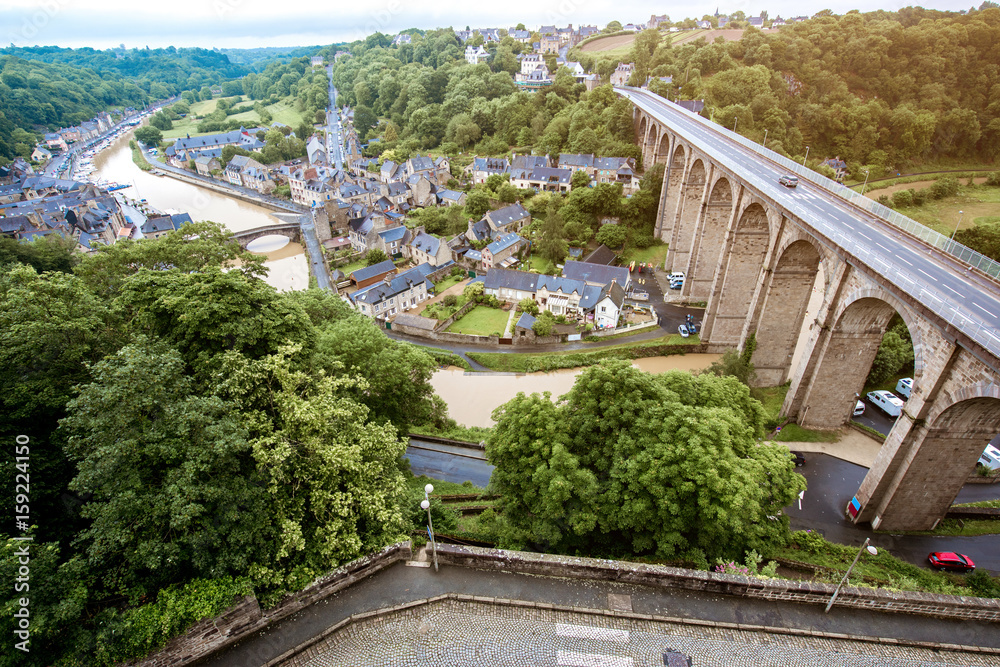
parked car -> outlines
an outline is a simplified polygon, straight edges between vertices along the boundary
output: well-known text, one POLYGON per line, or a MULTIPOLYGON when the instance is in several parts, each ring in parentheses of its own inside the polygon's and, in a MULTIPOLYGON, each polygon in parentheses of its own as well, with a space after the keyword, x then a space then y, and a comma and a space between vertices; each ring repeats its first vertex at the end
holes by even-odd
POLYGON ((890 416, 897 417, 902 413, 903 401, 892 393, 886 390, 877 390, 868 393, 866 396, 870 402, 890 416))
POLYGON ((797 187, 798 181, 797 177, 789 174, 784 174, 779 179, 779 183, 787 187, 792 188, 797 187))
POLYGON ((680 289, 683 287, 685 279, 685 274, 682 272, 674 272, 668 275, 670 289, 680 289))
POLYGON ((941 570, 948 570, 967 573, 975 570, 975 564, 968 556, 952 552, 933 552, 927 557, 931 567, 941 570))
POLYGON ((685 338, 689 337, 690 333, 687 326, 682 324, 683 325, 680 325, 678 330, 680 335, 685 338))
POLYGON ((991 469, 1000 469, 1000 449, 988 444, 977 462, 977 466, 982 466, 991 469))
POLYGON ((865 404, 862 400, 857 400, 853 412, 853 416, 858 416, 864 414, 865 410, 865 404))
POLYGON ((802 453, 797 451, 791 451, 790 453, 796 467, 801 467, 805 465, 806 459, 802 453))
POLYGON ((896 393, 904 397, 904 399, 908 399, 911 395, 912 383, 913 382, 912 378, 903 378, 898 381, 895 390, 896 393))

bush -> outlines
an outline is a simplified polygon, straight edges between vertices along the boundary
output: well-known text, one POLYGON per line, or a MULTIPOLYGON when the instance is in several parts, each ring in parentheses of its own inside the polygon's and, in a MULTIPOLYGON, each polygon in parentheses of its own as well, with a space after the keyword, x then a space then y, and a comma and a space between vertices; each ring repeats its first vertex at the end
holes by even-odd
POLYGON ((145 605, 129 612, 113 640, 98 647, 97 663, 108 665, 147 655, 184 631, 199 620, 215 616, 231 606, 239 597, 254 594, 249 579, 241 578, 222 577, 217 579, 196 579, 183 586, 174 586, 160 591, 155 603, 145 605))
POLYGON ((457 304, 458 296, 453 294, 450 294, 445 296, 442 300, 442 304, 446 307, 453 307, 457 304))
POLYGON ((985 181, 985 185, 990 186, 996 187, 1000 187, 1000 172, 991 172, 985 181))
POLYGON ((993 578, 986 571, 979 570, 966 577, 966 583, 976 596, 993 598, 1000 597, 1000 578, 993 578))
POLYGON ((949 196, 953 196, 958 193, 959 183, 955 177, 950 176, 946 176, 938 179, 930 188, 930 194, 933 199, 941 199, 949 196))
POLYGON ((914 189, 908 189, 899 191, 898 191, 892 195, 892 204, 894 208, 909 207, 913 205, 914 195, 914 189))
POLYGON ((913 201, 913 206, 921 206, 927 201, 928 197, 928 189, 913 190, 911 189, 913 201))

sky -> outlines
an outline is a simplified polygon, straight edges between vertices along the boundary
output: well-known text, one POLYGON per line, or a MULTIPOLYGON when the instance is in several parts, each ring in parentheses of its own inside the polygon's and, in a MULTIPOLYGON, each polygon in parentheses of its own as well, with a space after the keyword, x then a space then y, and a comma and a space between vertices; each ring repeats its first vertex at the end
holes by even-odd
MULTIPOLYGON (((308 46, 360 39, 376 31, 393 34, 405 28, 470 27, 508 28, 522 22, 530 29, 543 24, 604 25, 613 20, 638 23, 648 21, 651 14, 667 14, 673 21, 715 13, 717 7, 724 14, 740 11, 751 17, 767 10, 769 17, 807 15, 828 8, 841 15, 854 8, 894 10, 917 3, 892 0, 733 0, 707 5, 686 0, 668 3, 639 0, 624 4, 619 0, 511 0, 477 3, 454 0, 415 2, 403 0, 297 0, 285 4, 269 0, 175 0, 143 2, 132 0, 0 0, 0 44, 109 48, 122 44, 129 47, 201 46, 207 48, 247 48, 263 46, 308 46)), ((972 0, 934 0, 919 5, 932 9, 957 11, 970 9, 972 0)))

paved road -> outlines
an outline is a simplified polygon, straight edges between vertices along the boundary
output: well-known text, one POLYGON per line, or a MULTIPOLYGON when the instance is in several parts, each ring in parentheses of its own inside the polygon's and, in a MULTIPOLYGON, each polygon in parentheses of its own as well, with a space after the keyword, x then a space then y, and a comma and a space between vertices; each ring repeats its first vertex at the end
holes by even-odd
MULTIPOLYGON (((597 609, 609 609, 609 594, 627 596, 635 613, 719 622, 753 624, 778 628, 796 628, 810 631, 841 633, 853 637, 897 638, 912 641, 1000 647, 1000 635, 995 624, 969 621, 954 621, 835 607, 826 615, 820 606, 730 597, 681 589, 656 589, 620 584, 483 571, 443 565, 440 571, 396 564, 240 643, 205 663, 214 667, 248 667, 263 664, 351 615, 451 592, 456 593, 597 609)), ((421 665, 442 664, 480 665, 517 664, 506 660, 491 661, 486 653, 481 659, 447 663, 417 662, 421 665)), ((819 665, 799 658, 794 661, 762 661, 743 663, 755 665, 819 665)), ((910 665, 905 662, 881 662, 844 660, 837 665, 910 665)), ((760 644, 782 645, 786 638, 769 634, 760 644)), ((486 629, 479 629, 460 641, 477 642, 486 629)), ((754 642, 749 641, 735 649, 743 659, 754 642)), ((569 663, 611 665, 621 663, 569 663)), ((396 664, 390 659, 377 664, 396 664)), ((932 662, 923 664, 963 664, 932 662)))
POLYGON ((978 276, 951 256, 916 241, 886 221, 860 210, 846 200, 804 179, 792 190, 777 183, 786 168, 762 158, 761 154, 732 140, 732 133, 714 124, 704 123, 693 115, 649 92, 628 88, 617 88, 616 91, 712 155, 722 156, 727 166, 739 177, 796 215, 838 246, 847 250, 869 266, 872 275, 891 281, 898 292, 906 292, 918 299, 929 309, 996 354, 1000 356, 1000 284, 978 276))
POLYGON ((331 278, 324 261, 322 249, 318 241, 315 224, 315 217, 316 213, 314 210, 299 216, 301 235, 304 241, 310 261, 311 274, 316 278, 318 287, 324 290, 333 290, 331 278))
POLYGON ((426 475, 433 478, 456 483, 470 481, 478 487, 486 487, 488 483, 494 467, 486 462, 484 454, 465 449, 453 448, 446 445, 426 442, 411 438, 405 456, 410 460, 411 470, 415 476, 426 475))
MULTIPOLYGON (((806 477, 808 485, 800 510, 797 503, 785 509, 794 529, 809 529, 818 531, 833 542, 860 545, 866 537, 871 537, 874 546, 888 549, 893 555, 920 566, 926 566, 926 555, 933 551, 957 551, 968 554, 978 566, 995 574, 1000 574, 1000 535, 988 535, 972 537, 919 536, 878 533, 854 525, 844 518, 844 509, 867 473, 867 468, 821 454, 809 454, 807 464, 797 470, 806 477)), ((955 502, 960 503, 1000 498, 1000 484, 988 485, 969 484, 964 487, 955 502)))

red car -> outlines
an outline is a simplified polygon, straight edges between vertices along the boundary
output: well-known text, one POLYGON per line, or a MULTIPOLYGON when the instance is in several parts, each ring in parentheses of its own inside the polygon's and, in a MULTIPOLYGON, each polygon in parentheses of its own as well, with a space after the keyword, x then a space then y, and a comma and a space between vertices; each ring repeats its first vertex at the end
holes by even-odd
POLYGON ((975 563, 968 556, 952 552, 934 552, 928 555, 928 560, 932 568, 948 570, 967 573, 975 570, 975 563))

